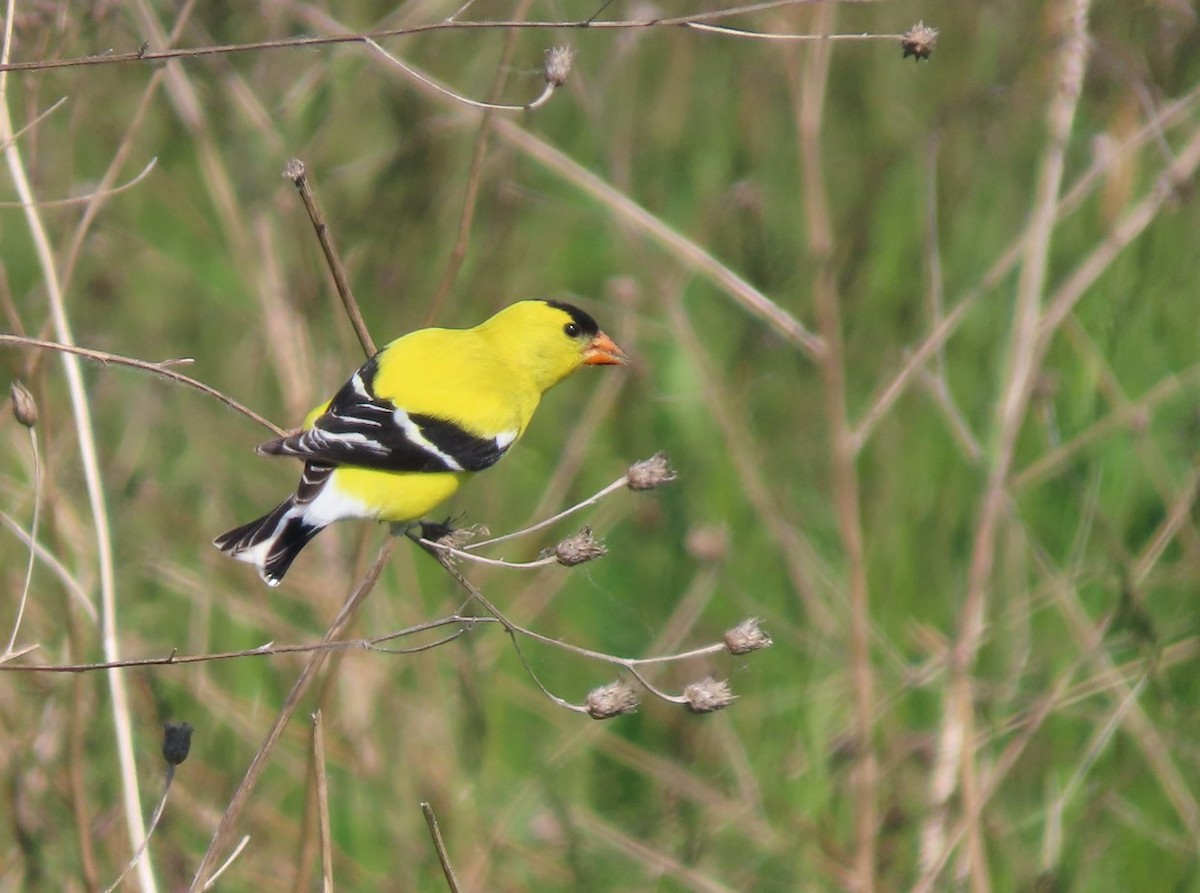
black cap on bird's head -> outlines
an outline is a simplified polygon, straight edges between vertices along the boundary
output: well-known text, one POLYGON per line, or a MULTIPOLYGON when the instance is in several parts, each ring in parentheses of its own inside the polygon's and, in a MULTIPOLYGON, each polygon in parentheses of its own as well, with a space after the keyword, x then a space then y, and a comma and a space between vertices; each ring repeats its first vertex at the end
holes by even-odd
POLYGON ((569 303, 551 300, 546 300, 545 303, 568 314, 580 329, 582 334, 589 336, 594 336, 600 332, 599 326, 595 319, 585 311, 569 303))
POLYGON ((584 355, 584 363, 588 365, 626 365, 630 359, 619 346, 606 334, 602 331, 594 318, 585 311, 569 303, 551 300, 545 300, 546 304, 562 311, 568 315, 577 329, 572 336, 588 339, 589 343, 584 355))

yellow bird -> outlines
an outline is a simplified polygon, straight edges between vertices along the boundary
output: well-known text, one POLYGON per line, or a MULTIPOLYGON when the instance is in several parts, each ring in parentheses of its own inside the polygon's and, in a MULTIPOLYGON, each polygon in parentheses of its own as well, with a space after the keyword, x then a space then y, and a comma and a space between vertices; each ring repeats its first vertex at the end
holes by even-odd
POLYGON ((233 558, 254 564, 265 583, 276 587, 297 555, 318 532, 335 521, 357 518, 399 523, 418 520, 456 492, 465 476, 491 466, 523 435, 545 391, 585 365, 624 365, 629 359, 588 313, 566 303, 530 299, 510 305, 476 327, 468 329, 425 328, 406 335, 386 345, 351 377, 332 399, 311 412, 299 432, 258 446, 259 454, 302 458, 306 463, 296 492, 267 515, 215 538, 214 545, 233 558))

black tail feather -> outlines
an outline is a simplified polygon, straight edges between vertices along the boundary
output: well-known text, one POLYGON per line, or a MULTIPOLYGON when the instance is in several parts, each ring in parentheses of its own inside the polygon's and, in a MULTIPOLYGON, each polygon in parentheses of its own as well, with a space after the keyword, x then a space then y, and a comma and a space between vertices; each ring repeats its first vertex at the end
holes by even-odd
POLYGON ((266 515, 214 538, 213 543, 218 549, 236 559, 254 564, 263 580, 270 586, 277 586, 298 554, 323 527, 306 522, 304 507, 296 505, 294 497, 290 497, 266 515))

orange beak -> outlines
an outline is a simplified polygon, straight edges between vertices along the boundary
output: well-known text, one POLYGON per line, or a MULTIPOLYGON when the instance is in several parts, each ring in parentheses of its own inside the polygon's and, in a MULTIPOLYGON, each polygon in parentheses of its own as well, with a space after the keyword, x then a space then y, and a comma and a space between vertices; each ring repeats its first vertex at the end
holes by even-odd
POLYGON ((587 365, 627 365, 630 361, 629 357, 605 332, 600 332, 592 340, 583 355, 583 362, 587 365))

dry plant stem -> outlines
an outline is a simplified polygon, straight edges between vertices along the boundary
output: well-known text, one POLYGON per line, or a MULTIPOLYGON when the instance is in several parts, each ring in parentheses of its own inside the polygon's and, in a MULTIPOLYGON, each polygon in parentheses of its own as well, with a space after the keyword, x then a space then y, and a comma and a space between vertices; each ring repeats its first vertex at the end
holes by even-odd
POLYGON ((601 203, 639 231, 647 235, 681 264, 714 283, 741 307, 765 323, 782 337, 799 346, 809 358, 817 358, 823 350, 823 341, 789 313, 694 241, 676 230, 608 183, 541 139, 508 119, 497 119, 493 125, 498 136, 601 203))
MULTIPOLYGON (((966 318, 970 309, 985 293, 994 289, 1018 262, 1028 233, 1028 227, 997 259, 983 276, 979 284, 962 295, 952 309, 908 358, 902 370, 885 385, 855 430, 856 449, 862 449, 874 426, 892 407, 931 356, 943 346, 966 318)), ((1166 106, 1155 120, 1141 128, 1106 159, 1099 159, 1075 182, 1058 203, 1057 222, 1074 212, 1091 193, 1116 161, 1140 148, 1162 128, 1176 123, 1183 118, 1200 97, 1200 87, 1166 106)), ((1182 184, 1195 172, 1195 161, 1185 149, 1181 156, 1168 170, 1165 180, 1155 187, 1154 194, 1166 184, 1182 184)), ((1056 303, 1058 294, 1064 293, 1065 283, 1048 302, 1051 307, 1056 303)), ((1083 291, 1073 287, 1077 300, 1083 291)), ((1078 285, 1090 285, 1091 281, 1079 280, 1078 285)), ((1097 251, 1113 241, 1111 236, 1097 251)))
POLYGON ((574 645, 542 634, 513 622, 490 601, 480 590, 453 567, 442 563, 443 568, 494 618, 502 624, 512 639, 514 647, 527 672, 543 693, 557 704, 577 712, 586 712, 585 708, 566 701, 550 692, 540 681, 524 657, 517 639, 518 635, 561 649, 580 656, 620 667, 635 677, 648 691, 665 701, 677 704, 688 703, 686 698, 669 694, 658 689, 640 672, 639 667, 647 664, 677 661, 727 651, 723 642, 677 655, 637 659, 623 658, 574 645))
MULTIPOLYGON (((1056 709, 1062 706, 1063 698, 1076 671, 1073 667, 1059 678, 1054 689, 1039 700, 1019 729, 1019 733, 1002 752, 985 781, 980 801, 981 809, 993 797, 1032 739, 1056 709)), ((977 817, 963 816, 943 840, 928 841, 922 840, 921 861, 922 874, 912 888, 912 893, 930 893, 935 887, 940 876, 956 847, 966 835, 968 827, 976 821, 977 817)), ((936 829, 928 823, 922 834, 936 829)))
POLYGON ((659 851, 648 845, 645 840, 630 836, 589 812, 577 808, 570 813, 574 822, 591 837, 624 853, 643 865, 648 874, 656 877, 664 875, 674 878, 682 888, 707 893, 732 893, 741 888, 728 886, 715 879, 710 870, 703 870, 682 861, 670 854, 659 851))
POLYGON ((1101 754, 1108 746, 1121 725, 1128 711, 1140 697, 1149 679, 1149 674, 1143 674, 1127 695, 1118 701, 1106 721, 1095 729, 1083 754, 1079 759, 1072 774, 1056 798, 1059 811, 1072 800, 1084 779, 1101 754))
MULTIPOLYGON (((489 144, 492 114, 488 113, 482 117, 476 138, 467 177, 467 181, 455 244, 452 248, 440 281, 424 320, 424 326, 432 325, 438 317, 448 295, 461 269, 466 253, 475 212, 483 164, 489 144)), ((507 71, 511 65, 520 31, 512 30, 507 35, 489 94, 488 103, 497 103, 504 85, 507 71)), ((515 18, 524 19, 530 3, 525 0, 517 9, 515 18)))
MULTIPOLYGON (((105 199, 129 190, 140 184, 147 177, 157 164, 157 157, 152 157, 143 169, 132 179, 122 184, 109 188, 98 189, 88 194, 65 199, 39 200, 36 205, 40 209, 67 207, 85 204, 101 199, 105 199)), ((20 202, 0 202, 0 208, 17 208, 22 206, 20 202)))
MULTIPOLYGON (((80 583, 63 565, 55 556, 39 543, 12 518, 4 512, 0 512, 0 522, 7 526, 22 543, 36 558, 40 560, 63 585, 69 594, 78 601, 81 608, 88 618, 94 623, 99 622, 99 612, 88 594, 80 583)), ((20 653, 28 649, 20 649, 20 653)))
MULTIPOLYGON (((84 884, 85 889, 94 890, 100 887, 99 874, 95 861, 95 849, 93 839, 93 811, 90 806, 85 775, 88 762, 88 726, 92 711, 87 696, 95 690, 95 686, 85 686, 83 678, 78 676, 72 683, 71 701, 72 711, 68 728, 70 755, 69 770, 70 796, 84 884)), ((69 629, 76 626, 75 619, 69 617, 67 622, 69 629)), ((72 629, 68 636, 75 635, 72 629)))
POLYGON ((113 893, 129 871, 133 869, 142 857, 149 843, 150 837, 155 830, 161 818, 173 780, 176 766, 168 762, 167 766, 163 794, 154 811, 145 837, 129 862, 114 882, 106 888, 105 893, 113 893))
MULTIPOLYGON (((45 665, 8 663, 0 665, 0 672, 58 673, 78 674, 110 669, 124 669, 137 667, 181 665, 286 654, 359 650, 377 651, 392 654, 411 654, 426 651, 454 640, 478 624, 501 622, 494 618, 454 614, 397 631, 372 637, 350 640, 331 640, 318 643, 297 645, 277 645, 270 643, 254 648, 235 651, 190 655, 172 654, 166 657, 133 659, 96 663, 45 665), (381 643, 451 625, 462 626, 461 630, 432 642, 406 649, 390 649, 379 647, 381 643)), ((17 653, 22 654, 31 649, 17 653)))
POLYGON ((381 55, 402 72, 441 94, 446 98, 472 108, 485 111, 530 111, 544 104, 554 92, 556 85, 546 82, 540 95, 526 104, 506 104, 488 101, 475 100, 448 88, 425 76, 386 50, 374 40, 370 38, 364 38, 363 43, 381 55))
MULTIPOLYGON (((1200 530, 1192 523, 1186 502, 1190 503, 1196 482, 1194 470, 1187 477, 1187 482, 1181 486, 1173 464, 1159 447, 1154 439, 1135 427, 1132 432, 1136 449, 1142 456, 1141 462, 1164 505, 1171 506, 1167 516, 1136 562, 1132 582, 1138 587, 1144 578, 1138 575, 1137 567, 1149 574, 1160 555, 1159 550, 1166 547, 1173 540, 1178 542, 1187 563, 1194 569, 1200 569, 1200 530)), ((1100 390, 1104 392, 1111 409, 1119 411, 1130 403, 1116 373, 1100 348, 1091 338, 1078 318, 1072 313, 1065 322, 1066 338, 1085 363, 1092 363, 1101 373, 1100 390)))
POLYGON ((364 352, 368 358, 374 355, 377 351, 352 292, 340 257, 333 243, 329 228, 321 211, 303 162, 297 159, 290 160, 285 169, 285 176, 294 183, 309 215, 336 286, 337 291, 364 352))
POLYGON ((1087 46, 1088 0, 1067 0, 1061 5, 1067 30, 1059 54, 1056 79, 1047 114, 1048 143, 1040 165, 1034 205, 1024 245, 1004 387, 997 413, 988 479, 977 525, 968 576, 967 591, 952 652, 942 733, 946 748, 940 748, 939 758, 949 758, 954 740, 963 745, 957 756, 963 813, 975 819, 968 825, 967 848, 971 887, 974 893, 985 893, 991 888, 984 846, 974 739, 974 697, 971 676, 984 628, 999 524, 1008 496, 1008 482, 1016 440, 1025 414, 1037 367, 1037 346, 1050 245, 1058 212, 1066 150, 1083 84, 1087 46))
MULTIPOLYGON (((68 101, 65 95, 45 110, 34 117, 31 121, 8 137, 0 138, 0 151, 4 150, 10 142, 20 139, 25 134, 33 129, 68 101)), ((20 207, 20 203, 2 203, 2 206, 11 206, 20 207)))
POLYGON ((923 366, 918 372, 919 377, 933 399, 935 405, 939 407, 953 436, 960 446, 966 458, 973 464, 977 464, 983 460, 984 451, 968 422, 955 402, 946 378, 940 377, 923 366))
POLYGON ((477 0, 467 0, 464 4, 450 16, 445 20, 448 22, 452 22, 456 20, 470 8, 477 0))
POLYGON ((260 210, 254 216, 251 224, 257 245, 258 268, 252 273, 256 281, 254 289, 260 310, 262 331, 271 333, 264 343, 280 387, 286 418, 303 419, 312 406, 314 386, 313 362, 307 322, 292 302, 283 267, 277 230, 278 222, 275 215, 260 210))
POLYGON ((687 29, 724 36, 771 41, 793 42, 802 41, 861 41, 882 40, 896 42, 904 38, 904 34, 852 33, 830 34, 808 33, 783 33, 765 32, 693 22, 683 25, 687 29))
MULTIPOLYGON (((939 138, 935 135, 928 146, 925 168, 927 185, 926 189, 924 241, 924 263, 927 286, 930 316, 935 327, 940 323, 945 313, 944 279, 940 248, 940 234, 938 218, 938 176, 939 138)), ((939 346, 936 355, 935 376, 944 382, 946 376, 944 348, 939 346)))
MULTIPOLYGON (((36 71, 60 68, 111 64, 148 63, 286 48, 307 48, 373 40, 448 30, 498 30, 521 29, 535 30, 581 28, 596 30, 622 30, 677 27, 782 7, 811 4, 820 0, 771 0, 766 2, 737 6, 675 17, 612 21, 588 19, 583 20, 530 21, 510 20, 460 21, 453 16, 439 22, 403 28, 387 29, 366 33, 347 33, 316 37, 285 38, 244 43, 156 51, 142 50, 120 53, 107 52, 90 56, 66 59, 12 63, 0 62, 0 73, 36 71)), ((877 0, 842 0, 842 2, 877 2, 877 0)))
POLYGON ((442 836, 436 816, 430 803, 421 801, 420 806, 436 850, 448 887, 452 893, 459 893, 459 885, 442 836))
POLYGON ((1178 194, 1178 189, 1189 182, 1200 165, 1200 131, 1195 131, 1187 145, 1161 175, 1148 195, 1123 214, 1103 240, 1050 297, 1046 311, 1039 321, 1038 357, 1043 357, 1054 334, 1087 290, 1113 261, 1117 255, 1145 230, 1167 203, 1178 194))
MULTIPOLYGON (((64 353, 62 358, 83 466, 86 488, 95 531, 101 591, 101 627, 102 649, 107 660, 119 659, 116 612, 116 584, 112 546, 90 408, 78 358, 64 353)), ((74 341, 66 310, 52 247, 38 211, 18 144, 11 139, 13 131, 7 96, 8 76, 0 73, 0 141, 9 141, 3 152, 18 196, 23 204, 27 227, 34 243, 58 342, 70 345, 74 341)), ((145 838, 127 692, 122 675, 113 669, 107 673, 127 833, 131 846, 135 847, 145 838)), ((16 6, 15 0, 7 0, 5 27, 0 63, 7 63, 10 57, 16 6)), ((147 858, 137 863, 138 877, 143 893, 154 893, 157 889, 151 860, 147 858)))
POLYGON ((210 386, 173 370, 170 366, 193 363, 193 358, 184 358, 152 362, 77 346, 71 343, 47 341, 39 339, 0 333, 0 344, 51 350, 70 355, 75 355, 104 364, 116 364, 152 373, 173 382, 184 385, 216 399, 228 407, 244 415, 279 436, 284 436, 287 432, 239 402, 210 386))
POLYGON ((583 714, 587 712, 586 707, 571 702, 553 693, 541 680, 527 659, 521 647, 516 628, 506 627, 506 631, 510 639, 513 649, 526 672, 529 677, 544 696, 556 705, 570 711, 583 714))
POLYGON ((1113 663, 1104 645, 1103 636, 1105 627, 1095 625, 1082 604, 1072 581, 1064 580, 1057 589, 1057 604, 1082 652, 1092 661, 1103 683, 1103 689, 1120 702, 1129 702, 1129 708, 1123 715, 1122 724, 1126 732, 1137 747, 1163 792, 1174 808, 1190 839, 1194 839, 1200 831, 1200 806, 1185 776, 1171 756, 1171 750, 1158 728, 1137 701, 1130 698, 1132 687, 1113 663))
POLYGON ((249 835, 244 835, 239 841, 226 860, 213 873, 209 880, 202 889, 207 892, 213 888, 220 877, 233 863, 247 846, 251 839, 249 835))
MULTIPOLYGON (((292 861, 293 871, 290 884, 291 893, 310 893, 314 886, 312 879, 314 866, 317 862, 320 849, 319 821, 316 816, 317 806, 315 755, 311 748, 307 755, 308 763, 303 794, 303 811, 299 817, 299 832, 292 861)), ((320 691, 316 700, 317 704, 324 704, 320 691)))
MULTIPOLYGON (((931 358, 935 357, 968 314, 985 289, 981 287, 970 295, 962 300, 947 314, 943 317, 915 351, 908 356, 903 367, 884 387, 851 435, 853 448, 857 453, 865 446, 875 426, 891 409, 931 358)), ((997 270, 995 265, 984 280, 993 281, 992 272, 997 270)))
MULTIPOLYGON (((231 798, 200 863, 189 889, 194 893, 204 888, 213 872, 219 853, 238 821, 287 724, 298 708, 300 702, 312 685, 329 654, 328 650, 319 650, 314 653, 298 678, 276 717, 262 744, 252 760, 241 782, 231 798)), ((324 636, 323 643, 335 642, 353 620, 366 597, 373 588, 394 548, 396 539, 390 536, 382 547, 374 564, 366 576, 346 601, 324 636)))
POLYGON ((468 550, 475 550, 526 535, 548 527, 584 508, 597 504, 610 494, 626 487, 628 483, 628 477, 624 475, 591 496, 551 517, 516 531, 499 536, 468 544, 464 548, 468 550))
MULTIPOLYGON (((808 48, 804 61, 799 100, 798 121, 809 251, 816 270, 813 285, 818 327, 825 348, 819 358, 829 428, 833 495, 841 541, 847 564, 850 618, 850 658, 854 692, 854 735, 857 754, 851 778, 855 805, 855 889, 861 893, 875 890, 875 842, 878 830, 878 767, 872 733, 875 704, 874 682, 870 648, 870 609, 854 443, 846 402, 846 375, 839 296, 837 290, 832 223, 829 214, 821 136, 823 112, 832 46, 825 41, 808 48)), ((836 5, 825 1, 816 12, 816 30, 823 34, 831 32, 836 5)))
POLYGON ((471 553, 434 541, 423 538, 418 538, 417 542, 426 548, 450 556, 489 566, 510 569, 532 569, 549 566, 559 562, 557 557, 552 555, 526 562, 514 562, 501 559, 493 559, 471 553))
POLYGON ((42 472, 37 433, 31 426, 28 430, 30 440, 33 476, 33 505, 29 539, 29 556, 17 613, 6 649, 2 659, 13 654, 16 640, 26 607, 37 551, 36 545, 40 517, 42 472))
POLYGON ((333 893, 332 851, 328 797, 328 781, 326 771, 326 759, 323 732, 322 714, 319 709, 312 716, 313 729, 312 734, 313 768, 316 790, 317 813, 322 865, 322 893, 333 893))

